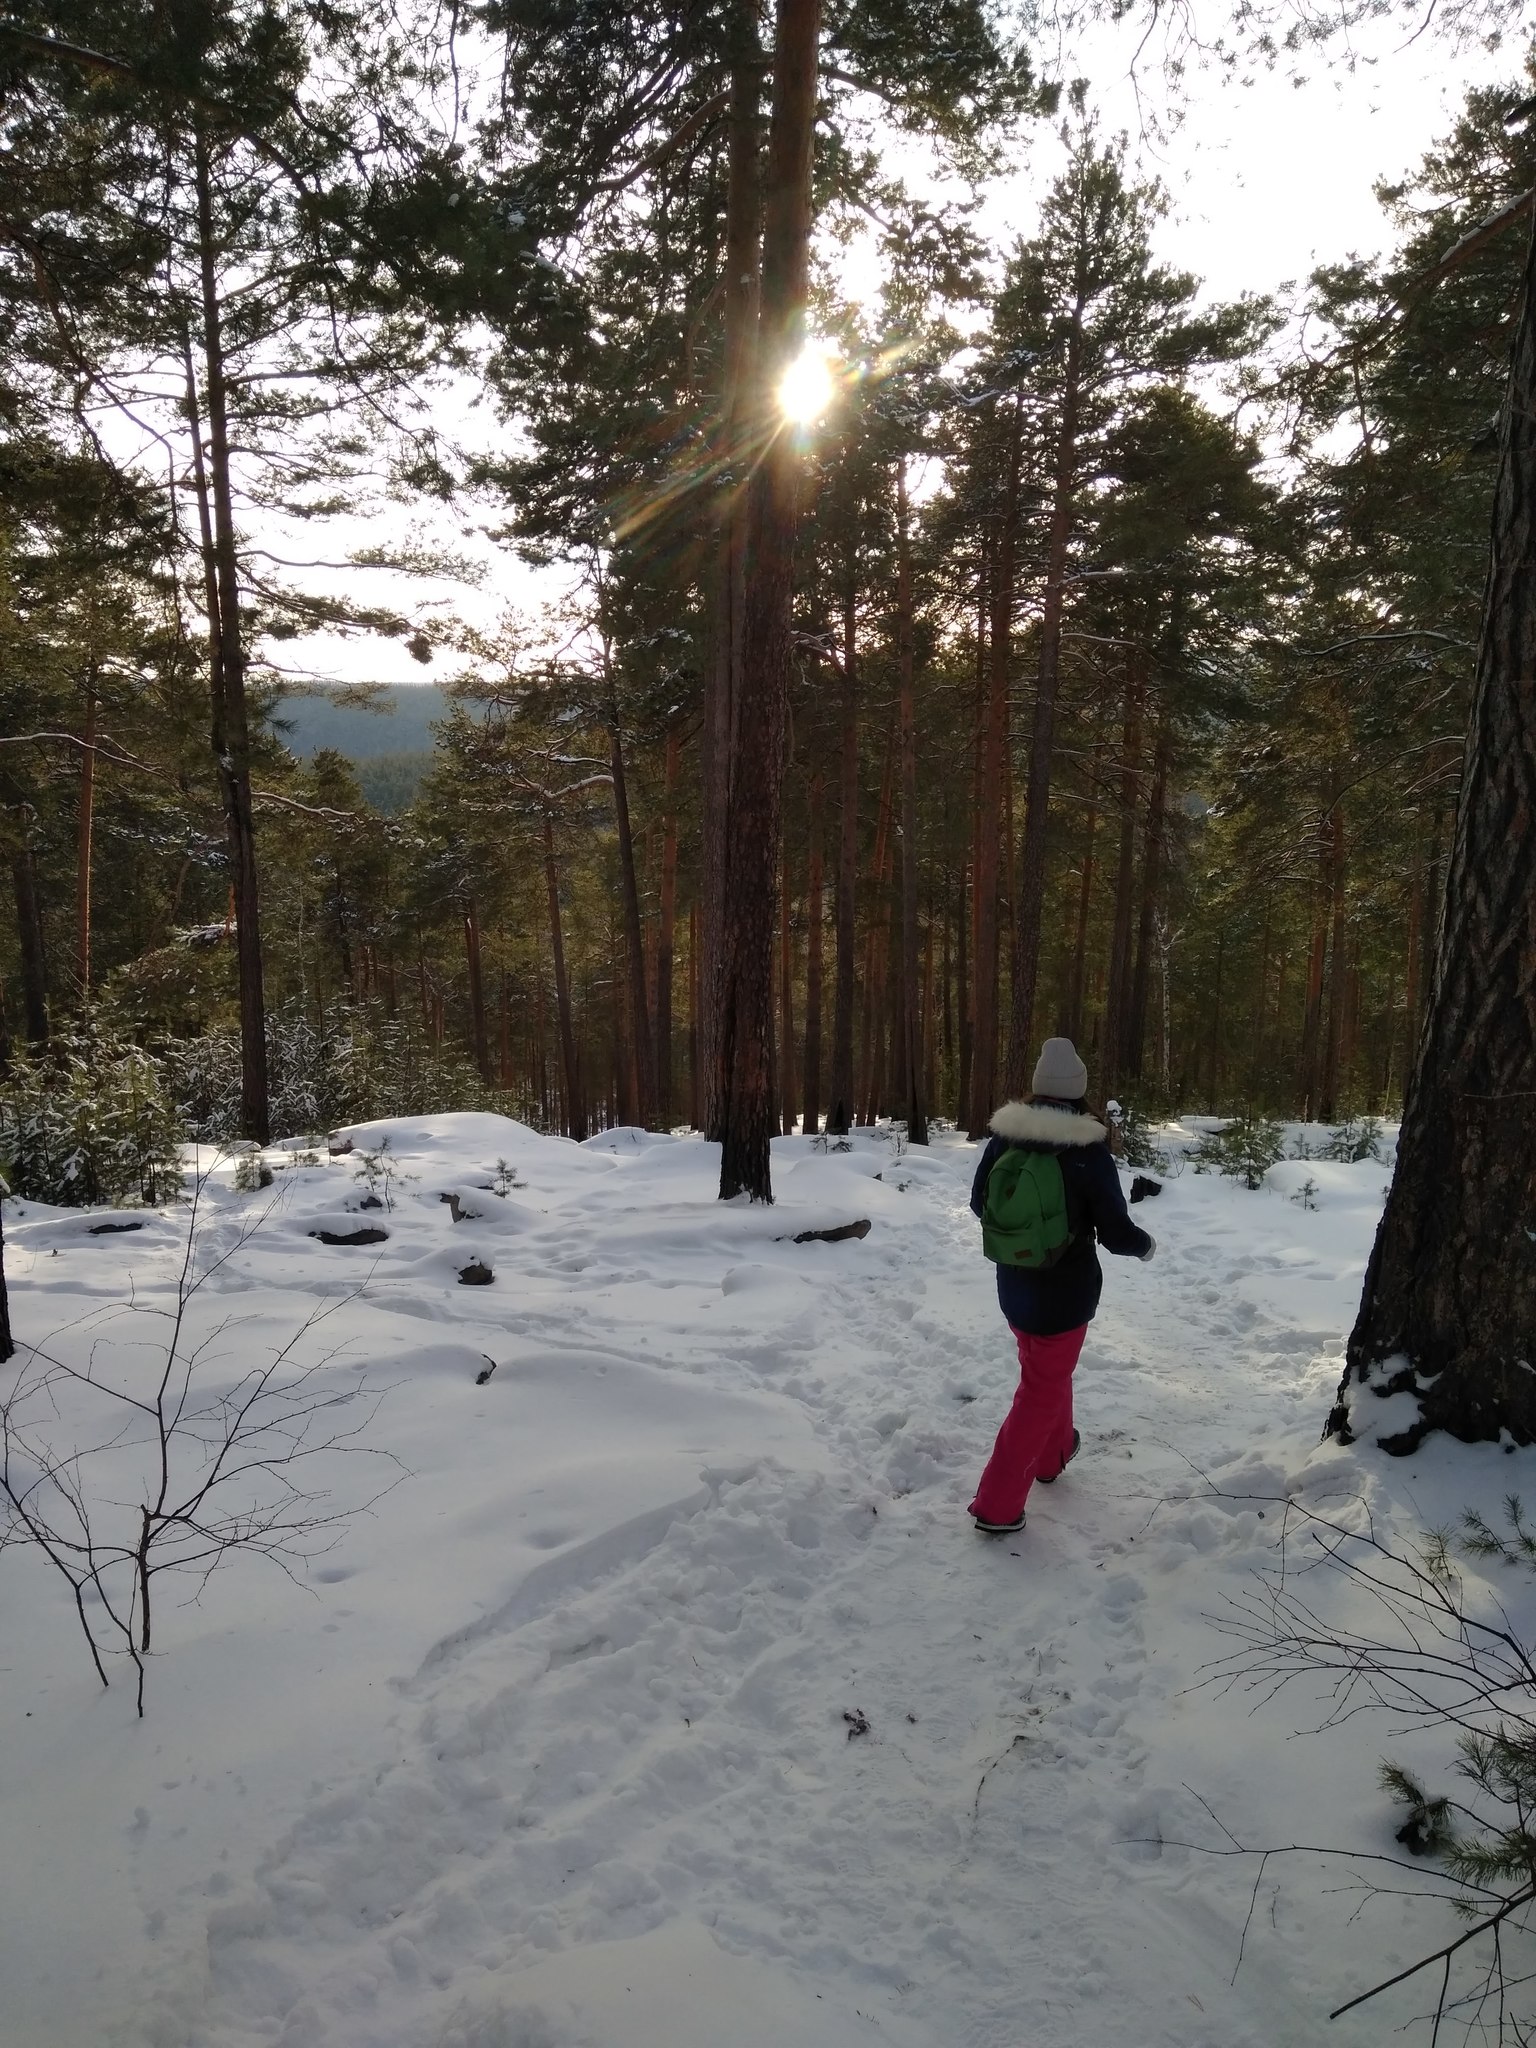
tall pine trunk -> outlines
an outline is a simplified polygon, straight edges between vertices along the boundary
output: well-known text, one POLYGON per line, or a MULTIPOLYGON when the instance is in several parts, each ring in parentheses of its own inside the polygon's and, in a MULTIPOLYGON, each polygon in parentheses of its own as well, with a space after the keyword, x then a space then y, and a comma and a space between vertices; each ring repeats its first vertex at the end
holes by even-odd
POLYGON ((1081 286, 1071 314, 1057 437, 1026 804, 1014 915, 1014 957, 1017 962, 1007 1074, 1009 1093, 1022 1094, 1032 1063, 1033 1027, 1044 897, 1047 835, 1068 559, 1076 515, 1083 297, 1081 286))
MULTIPOLYGON (((235 909, 241 1041, 241 1134, 263 1145, 271 1141, 259 901, 245 688, 245 659, 233 506, 227 390, 218 277, 218 245, 213 212, 212 167, 206 136, 199 124, 195 141, 198 242, 203 320, 203 357, 208 420, 207 485, 199 494, 205 508, 211 495, 211 580, 216 589, 217 619, 209 619, 213 646, 211 739, 226 825, 235 909)), ((197 473, 203 470, 201 428, 194 405, 191 421, 197 473)))
POLYGON ((585 1111, 583 1106, 579 1063, 574 1034, 571 1000, 564 952, 552 818, 546 810, 543 826, 546 883, 554 977, 565 1089, 567 1135, 579 1142, 587 1136, 585 1111))
POLYGON ((904 1108, 909 1144, 928 1144, 926 1112, 918 935, 918 866, 913 594, 905 458, 897 465, 897 542, 898 552, 897 621, 901 778, 901 943, 902 1061, 905 1090, 904 1108))
POLYGON ((488 1028, 483 982, 480 931, 476 903, 470 898, 465 911, 463 922, 471 1016, 471 1028, 475 1061, 482 1080, 489 1086, 493 1078, 490 1060, 488 1028))
POLYGON ((1320 1119, 1327 1123, 1336 1119, 1347 1000, 1346 893, 1347 878, 1345 824, 1341 797, 1333 806, 1328 840, 1331 931, 1328 998, 1328 1020, 1320 1096, 1320 1119))
POLYGON ((86 682, 76 834, 76 978, 79 1001, 83 1007, 89 1004, 91 987, 92 881, 92 858, 95 794, 95 772, 98 705, 94 672, 86 682))
POLYGON ((648 1130, 656 1126, 656 1072, 649 1020, 644 938, 618 705, 610 681, 608 708, 611 771, 620 865, 631 1038, 637 1091, 636 1120, 648 1130))
POLYGON ((1350 1433, 1345 1397, 1352 1384, 1417 1391, 1421 1418, 1382 1447, 1407 1453, 1436 1427, 1467 1441, 1492 1440, 1505 1428, 1521 1444, 1536 1438, 1536 1062, 1536 606, 1536 245, 1532 240, 1502 419, 1500 462, 1493 507, 1490 567, 1443 911, 1422 1033, 1404 1110, 1395 1172, 1369 1264, 1331 1433, 1350 1433), (1396 1369, 1375 1379, 1376 1368, 1395 1359, 1396 1369))
POLYGON ((994 1108, 1000 986, 998 905, 1003 838, 1003 778, 1009 739, 1008 694, 1011 661, 1014 596, 1014 564, 1019 518, 1019 489, 1022 452, 1022 399, 1016 396, 1008 433, 1001 514, 991 555, 989 681, 976 812, 971 1073, 968 1127, 971 1138, 983 1136, 994 1108))
POLYGON ((1102 754, 1102 742, 1095 746, 1090 769, 1090 787, 1068 999, 1064 1017, 1064 1034, 1076 1044, 1081 1042, 1083 1030, 1088 926, 1090 917, 1095 861, 1094 851, 1098 817, 1098 801, 1102 754))
POLYGON ((1140 765, 1142 704, 1144 689, 1143 658, 1140 648, 1127 650, 1119 789, 1120 829, 1111 946, 1099 1064, 1099 1087, 1106 1098, 1114 1094, 1119 1082, 1127 1033, 1130 984, 1135 832, 1140 765))
POLYGON ((819 1130, 821 1063, 823 948, 823 871, 822 818, 824 778, 820 769, 813 771, 810 782, 807 902, 806 1004, 803 1079, 803 1133, 812 1136, 819 1130))
POLYGON ((841 682, 840 826, 835 909, 836 952, 833 1038, 827 1128, 829 1134, 845 1135, 851 1127, 855 1113, 854 1038, 859 745, 858 741, 857 590, 851 549, 843 600, 841 682))
POLYGON ((720 1198, 746 1191, 754 1200, 770 1201, 773 884, 780 843, 785 724, 792 657, 793 560, 801 461, 793 431, 768 417, 780 380, 802 344, 807 291, 820 0, 779 0, 764 213, 757 380, 768 442, 748 493, 748 567, 721 940, 720 1068, 724 1082, 720 1198))
POLYGON ((656 1113, 661 1130, 669 1128, 673 1120, 673 987, 678 845, 677 795, 681 746, 680 732, 675 721, 668 729, 665 754, 662 853, 656 962, 655 1055, 656 1069, 656 1113))
POLYGON ((724 1137, 726 1072, 721 1037, 725 982, 724 933, 733 815, 748 562, 748 484, 756 451, 752 435, 761 422, 753 402, 759 322, 762 220, 761 53, 757 10, 751 0, 733 0, 725 252, 724 354, 716 452, 718 507, 715 542, 714 619, 701 734, 702 825, 696 1085, 701 1101, 696 1118, 712 1141, 724 1137))
POLYGON ((1165 831, 1166 795, 1172 745, 1166 703, 1159 720, 1154 757, 1152 786, 1147 806, 1136 952, 1123 1065, 1126 1076, 1139 1079, 1143 1072, 1155 923, 1161 889, 1165 831))

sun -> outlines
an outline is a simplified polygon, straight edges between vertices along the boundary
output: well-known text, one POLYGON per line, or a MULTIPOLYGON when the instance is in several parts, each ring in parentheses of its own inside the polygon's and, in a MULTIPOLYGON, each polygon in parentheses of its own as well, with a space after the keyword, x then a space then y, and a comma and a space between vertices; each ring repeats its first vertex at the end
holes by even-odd
POLYGON ((784 372, 778 387, 778 402, 781 413, 788 422, 802 426, 813 425, 829 409, 835 393, 836 383, 833 366, 835 355, 827 344, 813 340, 808 342, 784 372))

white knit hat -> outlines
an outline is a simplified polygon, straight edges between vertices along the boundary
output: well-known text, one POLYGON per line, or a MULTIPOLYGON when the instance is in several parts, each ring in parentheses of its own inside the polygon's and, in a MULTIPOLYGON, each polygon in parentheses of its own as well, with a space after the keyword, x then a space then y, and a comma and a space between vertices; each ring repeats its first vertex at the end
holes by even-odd
POLYGON ((1086 1094, 1088 1079, 1086 1068, 1070 1040, 1063 1037, 1052 1037, 1045 1041, 1033 1073, 1032 1089, 1035 1094, 1071 1101, 1079 1099, 1086 1094))

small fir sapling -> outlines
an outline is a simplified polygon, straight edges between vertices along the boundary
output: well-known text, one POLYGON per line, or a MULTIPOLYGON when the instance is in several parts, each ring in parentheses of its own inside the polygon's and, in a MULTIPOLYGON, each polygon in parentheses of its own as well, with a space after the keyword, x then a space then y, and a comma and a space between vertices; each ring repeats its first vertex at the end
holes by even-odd
POLYGON ((1193 1156, 1196 1173, 1214 1171, 1241 1181, 1251 1192, 1261 1187, 1269 1168, 1282 1159, 1284 1148, 1282 1127, 1273 1119, 1246 1112, 1215 1132, 1205 1133, 1193 1156))
POLYGON ((1319 1156, 1327 1160, 1347 1163, 1384 1162, 1381 1121, 1373 1116, 1350 1117, 1338 1126, 1322 1148, 1319 1156))
POLYGON ((493 1191, 503 1198, 512 1190, 525 1188, 526 1184, 515 1168, 503 1158, 498 1158, 493 1181, 493 1191))
POLYGON ((1317 1202, 1318 1186, 1312 1177, 1308 1176, 1301 1186, 1290 1198, 1293 1202, 1307 1210, 1314 1211, 1319 1207, 1317 1202))
POLYGON ((391 1150, 389 1138, 385 1135, 376 1150, 360 1150, 353 1176, 354 1180, 367 1184, 367 1206, 382 1206, 387 1213, 393 1210, 396 1186, 415 1180, 417 1176, 402 1172, 391 1150))

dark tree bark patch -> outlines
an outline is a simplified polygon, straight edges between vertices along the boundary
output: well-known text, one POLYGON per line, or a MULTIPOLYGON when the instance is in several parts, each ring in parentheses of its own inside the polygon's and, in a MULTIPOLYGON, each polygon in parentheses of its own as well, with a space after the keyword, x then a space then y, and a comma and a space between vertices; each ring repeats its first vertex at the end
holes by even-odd
POLYGON ((353 1232, 335 1232, 324 1230, 310 1231, 310 1236, 329 1246, 362 1246, 387 1241, 388 1232, 376 1226, 363 1226, 353 1232))

